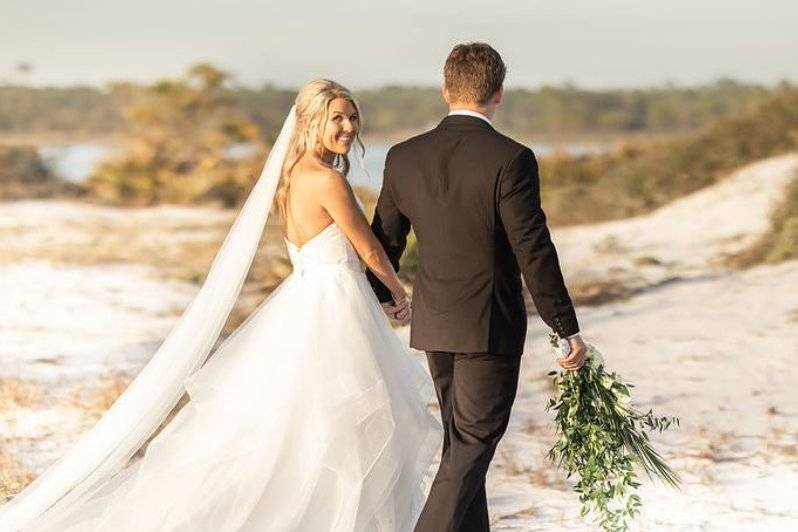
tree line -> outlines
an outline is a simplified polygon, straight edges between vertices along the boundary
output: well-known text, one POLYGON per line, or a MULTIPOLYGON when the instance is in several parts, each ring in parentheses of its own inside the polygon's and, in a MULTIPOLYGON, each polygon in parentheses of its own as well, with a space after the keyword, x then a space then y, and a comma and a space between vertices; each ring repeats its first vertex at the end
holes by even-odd
MULTIPOLYGON (((495 119, 498 127, 520 138, 652 132, 677 133, 699 129, 720 120, 746 114, 774 92, 790 87, 786 81, 776 88, 727 79, 720 79, 712 83, 691 87, 668 85, 643 89, 587 90, 570 84, 529 89, 508 89, 495 119)), ((0 133, 30 133, 51 132, 98 135, 124 131, 129 123, 124 117, 124 109, 135 96, 149 90, 149 86, 119 81, 101 88, 85 86, 61 88, 0 85, 0 133)), ((385 137, 420 131, 434 125, 446 111, 437 87, 387 86, 355 92, 364 113, 365 134, 385 137)), ((259 126, 267 139, 276 136, 297 89, 266 85, 256 89, 228 84, 221 89, 231 104, 259 126)))

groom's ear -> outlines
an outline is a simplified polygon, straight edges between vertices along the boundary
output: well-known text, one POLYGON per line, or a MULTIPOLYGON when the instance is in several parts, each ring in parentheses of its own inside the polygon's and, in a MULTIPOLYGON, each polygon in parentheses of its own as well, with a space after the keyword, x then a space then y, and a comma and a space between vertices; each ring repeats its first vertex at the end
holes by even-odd
POLYGON ((445 82, 441 84, 441 92, 444 99, 447 104, 450 105, 451 103, 450 95, 447 87, 446 86, 445 82))
POLYGON ((494 94, 493 99, 493 103, 496 105, 500 104, 502 100, 503 96, 503 85, 499 87, 499 88, 494 94))

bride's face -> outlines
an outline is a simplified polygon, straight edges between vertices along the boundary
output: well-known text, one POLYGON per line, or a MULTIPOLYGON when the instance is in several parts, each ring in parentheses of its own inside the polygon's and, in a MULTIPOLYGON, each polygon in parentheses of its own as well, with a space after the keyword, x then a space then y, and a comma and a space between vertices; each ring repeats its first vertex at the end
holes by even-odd
POLYGON ((348 153, 358 133, 360 124, 359 120, 359 116, 355 107, 350 101, 344 98, 336 98, 330 102, 329 108, 328 119, 324 127, 322 137, 322 141, 325 151, 332 152, 336 154, 344 154, 348 153))

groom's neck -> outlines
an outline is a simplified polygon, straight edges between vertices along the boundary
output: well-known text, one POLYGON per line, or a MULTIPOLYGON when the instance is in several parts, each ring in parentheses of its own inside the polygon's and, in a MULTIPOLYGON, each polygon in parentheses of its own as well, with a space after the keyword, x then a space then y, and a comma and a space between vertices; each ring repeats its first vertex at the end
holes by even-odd
POLYGON ((461 110, 467 110, 479 113, 485 116, 489 119, 493 119, 496 109, 496 105, 491 105, 483 106, 475 104, 463 103, 453 103, 449 105, 449 112, 461 110))

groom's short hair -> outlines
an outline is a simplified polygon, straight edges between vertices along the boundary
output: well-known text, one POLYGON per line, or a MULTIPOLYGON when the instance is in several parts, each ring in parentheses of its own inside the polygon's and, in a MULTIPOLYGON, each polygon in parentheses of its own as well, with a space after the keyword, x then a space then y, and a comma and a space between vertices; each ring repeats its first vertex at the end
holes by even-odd
POLYGON ((444 81, 451 100, 455 102, 484 105, 502 86, 506 73, 506 67, 499 53, 488 44, 479 42, 456 45, 447 57, 444 67, 444 81))

